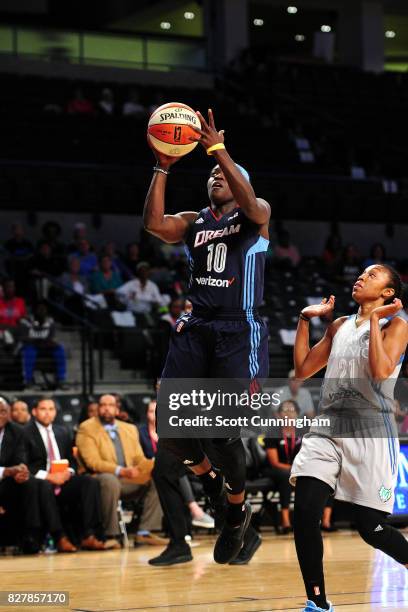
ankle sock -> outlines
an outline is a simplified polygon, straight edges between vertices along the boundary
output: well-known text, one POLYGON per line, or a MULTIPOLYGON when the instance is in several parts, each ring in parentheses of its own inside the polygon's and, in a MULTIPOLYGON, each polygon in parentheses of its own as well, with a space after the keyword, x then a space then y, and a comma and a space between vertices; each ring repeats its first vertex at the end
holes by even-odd
POLYGON ((240 525, 244 521, 245 517, 245 510, 244 512, 245 507, 244 502, 235 503, 227 502, 227 508, 226 521, 229 525, 234 527, 240 525))
POLYGON ((206 494, 213 498, 218 496, 221 494, 223 485, 223 479, 220 471, 212 467, 211 467, 209 471, 199 476, 200 480, 202 483, 206 494))

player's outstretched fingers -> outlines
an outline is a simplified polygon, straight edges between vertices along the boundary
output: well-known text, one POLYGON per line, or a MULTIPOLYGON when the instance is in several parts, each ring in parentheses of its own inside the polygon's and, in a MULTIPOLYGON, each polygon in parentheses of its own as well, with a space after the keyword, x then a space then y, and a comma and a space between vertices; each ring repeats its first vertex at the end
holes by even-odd
POLYGON ((214 117, 212 109, 211 108, 207 110, 209 111, 208 112, 209 124, 212 129, 216 130, 214 119, 214 117))
POLYGON ((209 130, 209 126, 203 115, 199 112, 201 111, 196 111, 196 113, 198 116, 200 120, 202 127, 204 130, 204 132, 208 132, 209 130))
POLYGON ((191 137, 190 135, 189 140, 192 142, 199 142, 201 139, 205 134, 205 132, 199 128, 195 126, 191 126, 191 129, 196 133, 196 137, 191 137))

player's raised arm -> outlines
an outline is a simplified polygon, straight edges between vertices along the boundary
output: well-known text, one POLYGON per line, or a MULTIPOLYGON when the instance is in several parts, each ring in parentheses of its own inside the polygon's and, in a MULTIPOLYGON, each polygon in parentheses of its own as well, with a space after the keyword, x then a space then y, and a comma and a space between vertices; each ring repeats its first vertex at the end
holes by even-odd
POLYGON ((194 128, 198 135, 200 135, 200 142, 207 152, 215 157, 227 181, 236 202, 251 221, 260 225, 264 225, 269 223, 271 212, 270 206, 265 200, 256 197, 255 193, 249 181, 243 176, 226 150, 224 143, 223 131, 218 132, 215 127, 213 112, 209 108, 208 115, 209 118, 208 123, 202 115, 197 111, 197 114, 200 120, 202 129, 194 128), (216 145, 221 145, 220 149, 216 145))
POLYGON ((333 322, 327 329, 323 337, 317 344, 310 348, 309 339, 309 322, 311 318, 318 316, 324 316, 333 310, 335 299, 333 295, 328 299, 323 299, 321 304, 308 306, 302 310, 299 320, 296 336, 294 350, 294 363, 296 378, 301 379, 306 379, 312 376, 326 366, 330 353, 333 337, 339 327, 347 317, 342 317, 333 322))
POLYGON ((157 151, 151 147, 156 158, 157 164, 154 169, 154 174, 145 201, 143 213, 143 218, 144 226, 147 231, 160 238, 167 243, 176 243, 182 241, 190 225, 197 217, 197 212, 183 212, 173 215, 165 214, 165 190, 170 167, 181 158, 168 156, 157 151))
POLYGON ((390 377, 399 362, 401 355, 405 355, 408 339, 408 325, 404 320, 398 317, 394 317, 387 326, 381 329, 379 325, 379 319, 387 317, 393 317, 398 311, 402 309, 402 303, 400 299, 394 299, 391 304, 382 306, 373 310, 370 317, 369 359, 369 363, 372 376, 375 380, 383 380, 390 377))

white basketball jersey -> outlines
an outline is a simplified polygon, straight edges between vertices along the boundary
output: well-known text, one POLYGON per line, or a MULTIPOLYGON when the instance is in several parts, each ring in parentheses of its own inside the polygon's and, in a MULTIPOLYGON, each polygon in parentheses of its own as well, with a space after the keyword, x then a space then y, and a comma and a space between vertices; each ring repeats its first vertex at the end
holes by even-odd
MULTIPOLYGON (((370 320, 366 321, 357 327, 356 322, 357 315, 352 315, 343 323, 334 336, 330 355, 320 395, 319 412, 327 415, 331 415, 333 423, 339 435, 346 434, 350 428, 356 434, 358 430, 361 434, 371 432, 379 427, 382 431, 384 427, 390 435, 394 433, 395 425, 392 413, 395 409, 394 392, 395 383, 401 367, 403 356, 389 378, 383 381, 374 381, 371 372, 368 358, 369 348, 370 320)), ((378 322, 381 328, 389 322, 385 317, 378 322)))

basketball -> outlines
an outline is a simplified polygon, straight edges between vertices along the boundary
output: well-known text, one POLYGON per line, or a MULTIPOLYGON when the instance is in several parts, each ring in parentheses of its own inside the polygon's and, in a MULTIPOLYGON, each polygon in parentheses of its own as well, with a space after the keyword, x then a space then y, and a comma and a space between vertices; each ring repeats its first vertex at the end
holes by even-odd
POLYGON ((191 142, 191 138, 196 138, 197 134, 191 126, 201 128, 201 123, 196 113, 188 105, 177 102, 172 102, 163 105, 156 109, 149 119, 148 126, 148 138, 154 148, 161 153, 171 156, 180 157, 189 153, 197 146, 198 142, 191 142))

